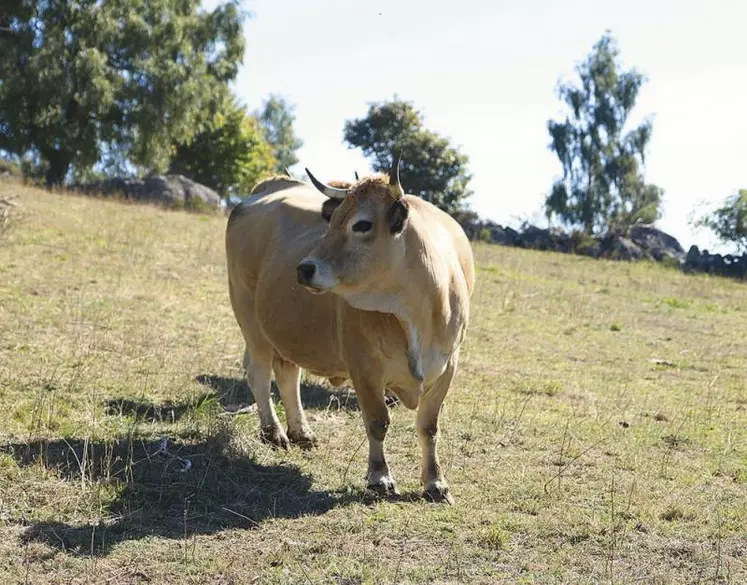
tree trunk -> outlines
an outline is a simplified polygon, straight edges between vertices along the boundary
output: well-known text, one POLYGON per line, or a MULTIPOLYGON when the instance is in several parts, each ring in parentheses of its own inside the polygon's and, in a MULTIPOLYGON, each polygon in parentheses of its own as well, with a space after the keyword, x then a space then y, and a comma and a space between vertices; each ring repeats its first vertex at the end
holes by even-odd
POLYGON ((61 186, 64 182, 70 166, 70 158, 66 153, 62 153, 54 150, 48 158, 49 167, 46 173, 46 186, 50 189, 61 186))

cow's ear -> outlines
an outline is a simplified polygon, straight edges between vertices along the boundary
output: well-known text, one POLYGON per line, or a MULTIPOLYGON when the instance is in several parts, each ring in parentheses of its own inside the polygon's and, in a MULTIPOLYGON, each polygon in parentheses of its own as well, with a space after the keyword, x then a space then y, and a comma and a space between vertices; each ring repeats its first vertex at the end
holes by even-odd
POLYGON ((406 203, 399 199, 390 206, 387 212, 387 220, 390 231, 394 234, 398 234, 403 230, 409 213, 409 209, 406 203))
POLYGON ((343 201, 339 199, 332 199, 330 198, 325 201, 322 206, 322 216, 328 223, 330 220, 332 215, 337 208, 343 201))

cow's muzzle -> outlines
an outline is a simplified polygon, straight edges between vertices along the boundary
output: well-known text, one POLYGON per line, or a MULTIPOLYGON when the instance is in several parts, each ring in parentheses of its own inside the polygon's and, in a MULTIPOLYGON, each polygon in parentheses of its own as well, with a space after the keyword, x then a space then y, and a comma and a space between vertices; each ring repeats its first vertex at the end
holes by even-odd
POLYGON ((317 265, 314 261, 303 260, 297 267, 297 282, 311 293, 318 294, 323 294, 327 290, 324 288, 319 286, 319 283, 314 281, 319 279, 319 270, 317 265))
POLYGON ((297 269, 297 279, 298 283, 304 286, 310 286, 316 273, 317 267, 315 263, 305 261, 298 264, 297 269))

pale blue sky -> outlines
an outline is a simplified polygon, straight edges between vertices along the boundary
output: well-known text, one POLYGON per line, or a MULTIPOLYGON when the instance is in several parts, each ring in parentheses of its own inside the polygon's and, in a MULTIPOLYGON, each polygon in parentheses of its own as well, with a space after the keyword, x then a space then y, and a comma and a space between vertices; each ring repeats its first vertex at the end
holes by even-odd
MULTIPOLYGON (((545 222, 541 209, 544 197, 561 167, 548 148, 547 120, 561 111, 554 89, 559 77, 573 75, 573 69, 607 28, 619 40, 624 66, 634 66, 650 78, 642 90, 634 118, 654 113, 654 130, 647 167, 647 179, 665 189, 664 215, 659 225, 680 239, 686 248, 692 243, 716 249, 709 233, 693 234, 686 221, 698 202, 720 200, 741 187, 747 189, 747 4, 744 0, 684 1, 629 0, 613 2, 597 0, 538 1, 350 0, 247 0, 245 7, 254 13, 244 26, 247 42, 245 61, 234 87, 241 100, 253 110, 271 92, 283 95, 296 105, 297 132, 305 142, 297 169, 307 166, 322 180, 351 178, 354 170, 364 174, 370 169, 359 151, 349 150, 342 142, 343 121, 365 114, 368 102, 400 97, 412 101, 423 111, 427 127, 451 138, 469 157, 473 175, 471 207, 485 217, 515 225, 520 217, 545 222)), ((206 0, 206 7, 214 6, 218 0, 206 0)))

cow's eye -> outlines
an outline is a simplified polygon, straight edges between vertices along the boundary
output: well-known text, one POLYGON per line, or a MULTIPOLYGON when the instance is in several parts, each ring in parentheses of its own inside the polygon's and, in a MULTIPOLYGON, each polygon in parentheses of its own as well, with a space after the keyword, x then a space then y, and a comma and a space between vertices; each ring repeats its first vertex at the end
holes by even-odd
POLYGON ((353 232, 364 233, 369 232, 372 228, 372 222, 365 220, 360 220, 355 223, 352 227, 353 232))

